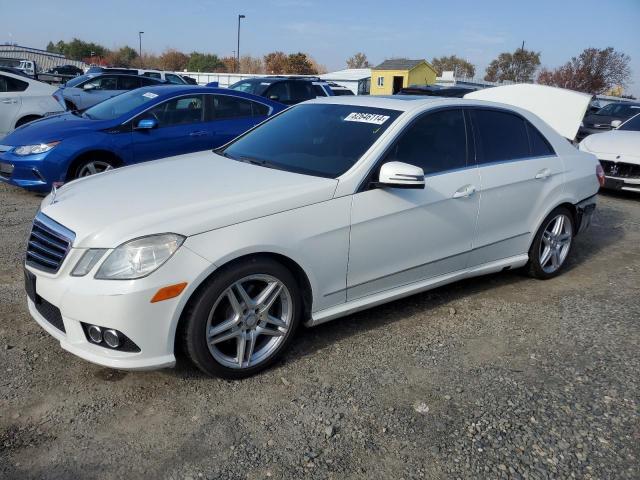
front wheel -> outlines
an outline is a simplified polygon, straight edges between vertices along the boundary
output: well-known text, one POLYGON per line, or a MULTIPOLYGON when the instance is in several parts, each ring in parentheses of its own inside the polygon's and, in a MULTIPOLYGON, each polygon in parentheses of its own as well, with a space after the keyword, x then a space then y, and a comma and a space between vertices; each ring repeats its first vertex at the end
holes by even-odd
POLYGON ((573 218, 569 210, 563 207, 558 207, 548 215, 542 224, 535 237, 529 252, 529 260, 525 268, 529 276, 540 279, 548 279, 557 276, 560 272, 571 250, 574 232, 573 218))
POLYGON ((248 377, 271 365, 289 346, 300 321, 301 313, 301 295, 294 277, 288 269, 273 260, 265 258, 257 258, 244 261, 222 270, 210 280, 197 295, 186 314, 183 336, 184 349, 194 364, 208 375, 234 379, 248 377))
POLYGON ((90 159, 80 163, 76 168, 73 177, 75 179, 84 177, 111 170, 116 167, 112 161, 104 159, 90 159))

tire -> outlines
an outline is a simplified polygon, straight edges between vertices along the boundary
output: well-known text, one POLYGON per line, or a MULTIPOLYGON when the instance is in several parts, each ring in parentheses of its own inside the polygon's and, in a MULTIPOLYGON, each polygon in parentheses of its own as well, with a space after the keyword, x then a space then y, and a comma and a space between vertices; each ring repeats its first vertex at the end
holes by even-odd
POLYGON ((290 345, 301 320, 302 310, 302 296, 294 276, 286 267, 271 259, 258 257, 245 260, 223 269, 206 282, 191 301, 184 318, 185 323, 182 332, 183 350, 194 364, 207 375, 231 379, 245 378, 253 375, 273 364, 290 345), (260 304, 256 303, 263 294, 268 300, 260 304))
POLYGON ((525 272, 531 277, 544 280, 552 278, 561 273, 571 250, 575 233, 574 219, 572 214, 566 207, 557 207, 546 217, 535 236, 529 251, 529 260, 525 267, 525 272))
POLYGON ((81 161, 76 165, 75 165, 71 174, 71 180, 76 179, 111 170, 117 167, 117 165, 115 161, 109 158, 99 156, 91 157, 81 161))

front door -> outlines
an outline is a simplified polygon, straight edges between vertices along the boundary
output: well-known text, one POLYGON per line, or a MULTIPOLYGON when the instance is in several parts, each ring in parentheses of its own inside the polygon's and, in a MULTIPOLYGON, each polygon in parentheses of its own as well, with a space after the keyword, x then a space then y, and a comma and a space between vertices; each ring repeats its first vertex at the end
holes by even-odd
POLYGON ((381 163, 399 161, 422 167, 425 173, 426 187, 422 190, 387 188, 372 188, 353 195, 352 220, 347 286, 347 299, 352 300, 401 286, 465 269, 472 245, 479 208, 479 197, 476 192, 480 181, 478 170, 470 158, 465 117, 461 109, 447 109, 423 115, 402 133, 381 163))
POLYGON ((400 76, 394 76, 393 79, 393 92, 391 92, 395 95, 396 94, 403 88, 404 84, 404 77, 400 76))

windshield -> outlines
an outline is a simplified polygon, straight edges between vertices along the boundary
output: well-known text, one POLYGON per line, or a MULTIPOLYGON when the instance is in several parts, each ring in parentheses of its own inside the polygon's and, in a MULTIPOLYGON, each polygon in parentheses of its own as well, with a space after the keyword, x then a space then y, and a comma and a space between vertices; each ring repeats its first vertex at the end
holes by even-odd
POLYGON ((640 114, 637 114, 619 127, 618 130, 631 131, 640 131, 640 114))
POLYGON ((122 94, 104 101, 86 110, 81 116, 94 120, 111 120, 126 114, 136 108, 155 99, 158 94, 142 89, 136 89, 122 94))
POLYGON ((220 153, 230 158, 303 174, 332 178, 336 178, 352 167, 369 148, 395 120, 401 112, 394 110, 348 105, 318 104, 302 104, 294 107, 277 116, 235 141, 220 153))
POLYGON ((607 105, 596 112, 596 115, 603 115, 619 117, 629 117, 635 114, 640 112, 640 105, 632 104, 613 103, 607 105))
POLYGON ((269 83, 267 82, 261 83, 261 80, 241 80, 228 87, 230 89, 243 92, 250 93, 256 95, 260 95, 261 93, 269 83))
POLYGON ((81 75, 70 80, 65 83, 65 87, 74 87, 87 80, 88 80, 93 77, 89 75, 81 75))

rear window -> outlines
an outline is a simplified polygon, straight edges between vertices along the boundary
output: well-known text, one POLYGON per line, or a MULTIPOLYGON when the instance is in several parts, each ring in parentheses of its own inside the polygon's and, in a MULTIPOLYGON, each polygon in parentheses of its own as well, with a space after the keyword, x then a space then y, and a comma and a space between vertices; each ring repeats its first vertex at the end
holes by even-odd
POLYGON ((529 140, 525 121, 520 117, 504 111, 474 109, 470 110, 476 132, 478 163, 488 163, 525 158, 530 156, 529 140))
POLYGON ((294 107, 272 118, 232 143, 220 153, 230 158, 289 171, 323 177, 336 178, 350 169, 396 119, 401 112, 394 110, 347 105, 302 104, 294 107))

